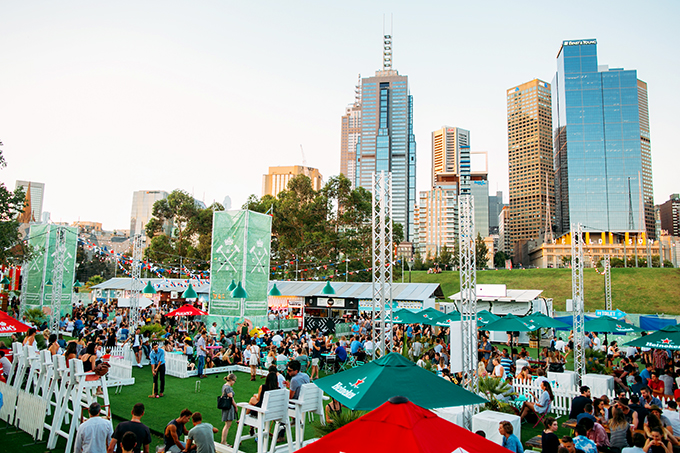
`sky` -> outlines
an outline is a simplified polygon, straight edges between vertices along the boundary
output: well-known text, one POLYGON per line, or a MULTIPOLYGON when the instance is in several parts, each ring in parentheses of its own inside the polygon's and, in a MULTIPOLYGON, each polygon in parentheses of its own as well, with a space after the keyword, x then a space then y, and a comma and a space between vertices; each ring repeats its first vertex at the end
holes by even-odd
POLYGON ((240 207, 251 193, 261 197, 262 177, 272 165, 302 165, 301 145, 308 166, 319 168, 325 180, 339 173, 341 117, 352 102, 358 75, 370 76, 382 67, 383 17, 393 37, 393 68, 407 76, 414 101, 414 129, 417 145, 417 190, 429 189, 431 162, 431 132, 445 125, 471 130, 471 150, 489 152, 489 190, 508 192, 506 89, 536 78, 551 82, 557 68, 555 59, 563 40, 597 38, 599 64, 638 70, 638 77, 648 83, 655 204, 662 203, 680 190, 677 180, 678 146, 675 130, 680 125, 677 50, 680 2, 659 1, 642 4, 633 1, 511 2, 308 1, 266 2, 145 0, 96 2, 64 0, 60 1, 0 2, 0 139, 8 166, 0 171, 0 180, 13 190, 16 179, 45 182, 44 208, 56 222, 96 221, 108 230, 129 228, 133 190, 184 190, 209 204, 230 195, 233 208, 240 207))

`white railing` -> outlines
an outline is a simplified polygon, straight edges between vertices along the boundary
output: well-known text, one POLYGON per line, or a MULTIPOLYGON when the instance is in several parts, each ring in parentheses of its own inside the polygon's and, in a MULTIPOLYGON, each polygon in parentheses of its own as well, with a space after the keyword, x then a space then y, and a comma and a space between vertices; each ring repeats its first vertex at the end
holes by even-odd
POLYGON ((183 354, 165 353, 166 363, 166 374, 172 376, 180 378, 189 378, 188 364, 188 360, 187 355, 183 354))

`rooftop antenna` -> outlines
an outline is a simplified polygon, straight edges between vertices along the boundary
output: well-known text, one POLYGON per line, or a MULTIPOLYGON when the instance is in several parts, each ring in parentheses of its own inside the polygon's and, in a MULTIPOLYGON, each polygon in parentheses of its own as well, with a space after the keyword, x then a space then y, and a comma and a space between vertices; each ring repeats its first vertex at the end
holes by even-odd
POLYGON ((390 34, 385 34, 385 16, 383 16, 383 33, 384 37, 383 60, 383 71, 392 70, 392 34, 393 20, 393 16, 391 16, 390 34))
POLYGON ((362 96, 361 89, 361 76, 362 75, 358 74, 358 81, 356 86, 355 87, 355 106, 359 106, 361 103, 361 94, 362 96))

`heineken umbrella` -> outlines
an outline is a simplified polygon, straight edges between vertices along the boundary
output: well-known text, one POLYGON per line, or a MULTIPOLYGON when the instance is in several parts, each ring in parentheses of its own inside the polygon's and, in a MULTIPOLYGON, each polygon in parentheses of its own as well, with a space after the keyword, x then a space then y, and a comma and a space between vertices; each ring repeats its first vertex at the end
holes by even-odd
POLYGON ((422 310, 418 312, 414 313, 416 321, 413 322, 424 324, 433 325, 429 324, 439 317, 444 313, 442 312, 430 307, 422 310))
POLYGON ((482 310, 477 313, 477 324, 483 326, 485 326, 491 322, 501 319, 500 317, 494 314, 493 314, 487 310, 482 310))
POLYGON ((668 325, 655 332, 628 342, 625 346, 642 347, 657 349, 680 350, 680 325, 668 325))
POLYGON ((624 334, 632 332, 642 332, 642 329, 639 328, 622 320, 617 320, 613 318, 605 316, 602 316, 597 318, 592 319, 584 323, 584 331, 590 332, 613 333, 624 334))
POLYGON ((507 449, 495 443, 442 418, 430 411, 410 402, 402 396, 396 396, 376 409, 328 434, 298 451, 302 453, 362 453, 366 452, 381 453, 407 452, 412 453, 457 453, 461 452, 476 453, 508 453, 507 449))
POLYGON ((524 318, 523 319, 524 322, 530 322, 535 325, 539 328, 570 328, 570 325, 561 321, 548 316, 542 313, 538 312, 524 318))
POLYGON ((390 398, 397 395, 403 395, 416 404, 429 409, 434 408, 480 404, 485 403, 485 399, 454 384, 420 367, 397 353, 390 354, 361 366, 315 380, 314 383, 330 396, 352 410, 372 410, 384 403, 390 398))
POLYGON ((453 313, 443 314, 437 318, 434 319, 432 325, 443 327, 449 327, 451 322, 456 321, 461 321, 461 314, 458 312, 451 312, 453 313))
POLYGON ((406 309, 399 309, 393 313, 393 322, 396 324, 412 324, 420 322, 416 317, 415 313, 410 310, 406 309))
POLYGON ((534 331, 540 327, 530 322, 525 322, 523 319, 511 314, 508 314, 500 319, 492 322, 483 327, 483 330, 492 331, 506 331, 510 332, 515 331, 523 332, 530 331, 534 331))

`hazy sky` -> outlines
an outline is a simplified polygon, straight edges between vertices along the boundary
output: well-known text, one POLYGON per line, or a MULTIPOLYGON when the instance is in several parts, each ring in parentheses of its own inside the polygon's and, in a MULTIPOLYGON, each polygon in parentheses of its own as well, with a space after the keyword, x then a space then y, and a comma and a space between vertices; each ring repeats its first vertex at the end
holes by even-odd
POLYGON ((414 127, 417 141, 418 191, 429 188, 431 132, 445 124, 470 129, 472 150, 490 152, 489 191, 502 190, 507 200, 506 89, 535 78, 551 82, 555 72, 557 53, 564 39, 597 38, 599 63, 638 71, 638 78, 648 82, 655 203, 665 202, 672 192, 679 192, 677 127, 680 123, 678 28, 680 2, 576 1, 555 3, 493 1, 477 2, 359 2, 99 1, 0 1, 0 137, 9 168, 0 171, 0 179, 13 189, 17 178, 46 183, 44 210, 51 212, 53 221, 100 221, 105 229, 128 228, 133 190, 182 188, 208 204, 230 195, 236 208, 251 194, 261 195, 262 177, 268 166, 302 164, 301 144, 309 166, 318 167, 325 178, 339 173, 340 118, 353 99, 357 75, 370 76, 382 65, 383 14, 393 14, 393 67, 408 77, 414 101, 414 127))

